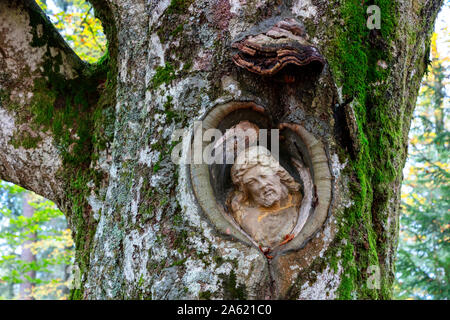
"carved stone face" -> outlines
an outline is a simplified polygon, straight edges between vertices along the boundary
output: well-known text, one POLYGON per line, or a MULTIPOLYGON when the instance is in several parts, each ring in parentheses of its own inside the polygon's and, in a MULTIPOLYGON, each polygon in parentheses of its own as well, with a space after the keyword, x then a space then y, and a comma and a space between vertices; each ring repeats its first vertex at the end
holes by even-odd
POLYGON ((277 202, 281 201, 283 193, 282 190, 283 187, 280 178, 271 168, 267 167, 259 166, 255 166, 246 172, 243 176, 242 180, 245 187, 247 191, 249 196, 258 204, 265 207, 269 207, 277 202))
POLYGON ((298 220, 302 197, 299 184, 294 179, 271 154, 269 150, 261 146, 254 146, 247 149, 247 152, 240 152, 231 170, 231 177, 237 189, 232 192, 229 199, 231 213, 235 220, 246 233, 262 248, 270 248, 279 244, 290 235, 298 220))

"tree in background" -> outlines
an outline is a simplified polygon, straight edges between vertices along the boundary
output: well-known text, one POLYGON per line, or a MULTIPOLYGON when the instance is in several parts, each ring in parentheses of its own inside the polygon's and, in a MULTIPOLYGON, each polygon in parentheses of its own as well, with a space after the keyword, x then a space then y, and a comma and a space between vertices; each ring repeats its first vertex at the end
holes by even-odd
MULTIPOLYGON (((431 55, 431 61, 428 74, 424 79, 414 116, 410 133, 410 146, 407 173, 403 184, 402 201, 403 212, 400 223, 400 233, 398 254, 396 268, 397 275, 396 296, 401 299, 448 299, 450 295, 450 200, 450 174, 448 160, 449 156, 450 138, 448 116, 449 112, 448 89, 448 57, 441 57, 436 45, 437 36, 436 32, 432 38, 431 55)), ((443 29, 444 35, 447 44, 449 37, 448 29, 443 29)))
POLYGON ((73 242, 63 214, 53 203, 35 194, 17 186, 4 182, 0 182, 0 298, 11 299, 15 298, 24 299, 61 299, 66 298, 70 284, 68 268, 72 263, 73 257, 73 242), (23 204, 23 213, 19 204, 23 204))
MULTIPOLYGON (((5 237, 5 233, 10 234, 13 228, 9 224, 9 220, 12 218, 16 218, 20 216, 22 212, 22 198, 20 195, 21 188, 15 185, 4 182, 0 182, 0 201, 1 205, 0 218, 1 237, 0 244, 0 253, 2 257, 2 263, 0 263, 0 297, 5 298, 10 298, 14 297, 16 284, 11 277, 4 279, 4 275, 15 273, 12 264, 8 263, 8 256, 11 250, 12 251, 11 247, 3 238, 5 237)), ((13 246, 17 249, 17 244, 13 246)))
MULTIPOLYGON (((36 260, 36 256, 31 248, 35 245, 37 233, 33 230, 29 230, 25 235, 25 239, 23 242, 21 250, 21 260, 24 264, 33 265, 36 260)), ((36 270, 33 268, 23 275, 22 281, 20 284, 19 299, 30 300, 32 299, 32 293, 34 286, 34 282, 36 278, 36 270)), ((22 212, 24 219, 32 218, 34 213, 34 209, 30 203, 32 200, 32 194, 28 192, 23 192, 22 207, 23 208, 22 212)))
POLYGON ((37 2, 49 17, 57 29, 63 36, 66 41, 82 60, 92 63, 97 61, 104 53, 106 49, 106 39, 100 21, 94 17, 94 11, 92 6, 89 2, 82 0, 38 0, 37 2))

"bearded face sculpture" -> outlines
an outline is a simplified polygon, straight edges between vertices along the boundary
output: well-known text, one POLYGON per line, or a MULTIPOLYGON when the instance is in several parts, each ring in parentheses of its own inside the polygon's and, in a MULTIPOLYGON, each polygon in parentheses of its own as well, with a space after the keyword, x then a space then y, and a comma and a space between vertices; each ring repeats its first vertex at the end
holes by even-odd
POLYGON ((236 189, 229 194, 228 204, 233 217, 243 230, 253 238, 262 249, 267 250, 281 244, 289 238, 298 220, 302 196, 300 192, 300 186, 272 155, 268 149, 262 146, 253 146, 241 152, 238 156, 231 170, 231 177, 236 189))
POLYGON ((198 143, 215 159, 224 160, 210 164, 196 162, 195 157, 199 153, 191 152, 186 153, 192 161, 190 165, 190 179, 197 202, 220 234, 232 240, 238 240, 250 246, 259 247, 267 258, 276 260, 279 256, 299 249, 315 234, 323 224, 329 212, 332 195, 331 183, 332 179, 329 169, 328 157, 323 143, 301 125, 292 123, 273 124, 263 108, 252 102, 230 102, 211 109, 194 132, 190 146, 194 150, 198 143), (215 136, 213 142, 201 138, 211 129, 222 132, 215 136), (280 161, 274 156, 280 154, 280 161))

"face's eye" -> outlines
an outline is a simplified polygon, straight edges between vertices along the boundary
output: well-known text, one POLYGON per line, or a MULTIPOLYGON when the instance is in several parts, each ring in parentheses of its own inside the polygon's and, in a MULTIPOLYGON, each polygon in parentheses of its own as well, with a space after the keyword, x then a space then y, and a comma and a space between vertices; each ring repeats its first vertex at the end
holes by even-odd
POLYGON ((254 179, 250 179, 244 182, 246 183, 244 184, 251 185, 255 183, 255 180, 254 179))

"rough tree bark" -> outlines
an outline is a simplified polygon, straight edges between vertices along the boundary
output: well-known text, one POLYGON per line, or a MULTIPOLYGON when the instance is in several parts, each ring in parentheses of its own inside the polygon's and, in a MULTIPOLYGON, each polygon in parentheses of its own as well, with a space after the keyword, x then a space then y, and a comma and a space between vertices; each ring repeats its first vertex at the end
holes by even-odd
POLYGON ((211 0, 207 1, 175 0, 92 0, 96 14, 101 20, 108 38, 108 55, 95 65, 86 65, 73 53, 33 1, 0 1, 0 177, 54 200, 66 214, 76 242, 77 287, 72 291, 72 299, 99 299, 139 298, 163 299, 190 298, 387 299, 391 297, 398 229, 399 195, 410 121, 421 79, 427 66, 430 35, 442 0, 376 0, 372 1, 342 0, 211 0), (189 127, 215 105, 229 101, 251 101, 272 111, 272 117, 301 124, 326 145, 333 179, 333 200, 330 213, 321 229, 299 249, 268 261, 259 249, 218 233, 197 204, 191 188, 187 166, 172 164, 170 136, 175 129, 189 127), (292 18, 302 24, 309 42, 320 51, 326 63, 318 79, 282 84, 240 68, 231 60, 236 51, 231 45, 245 36, 266 32, 279 21, 292 18), (366 9, 373 3, 381 9, 381 29, 368 30, 366 9), (378 269, 380 277, 379 287, 375 281, 378 269))

